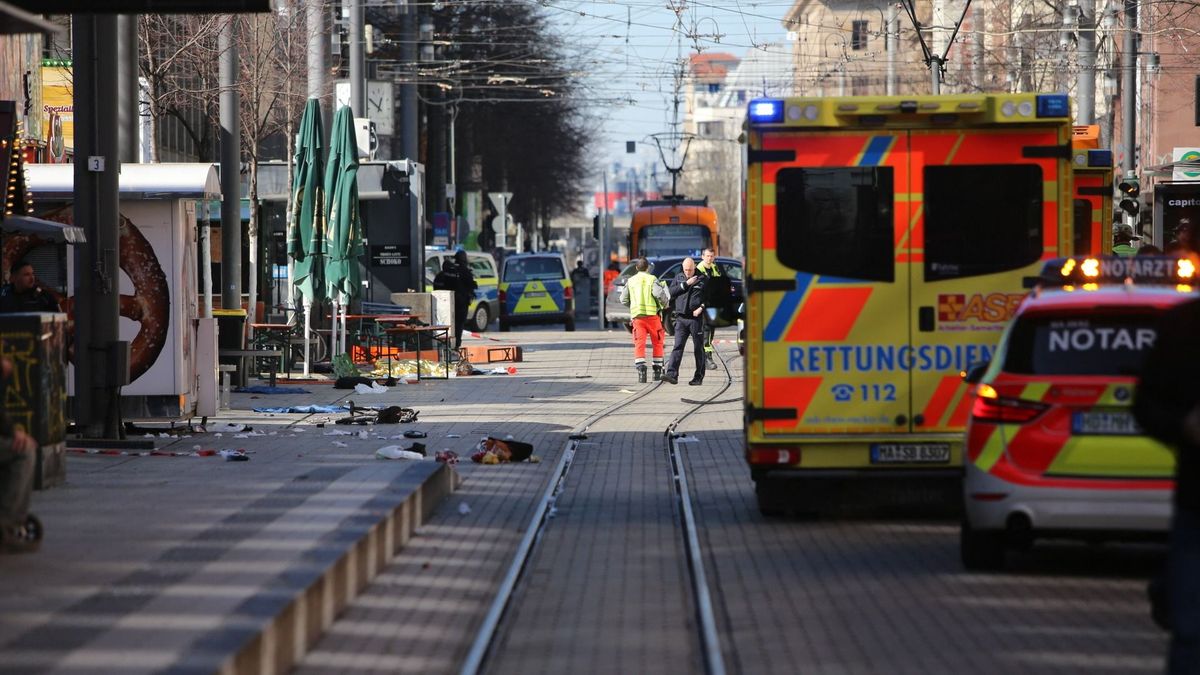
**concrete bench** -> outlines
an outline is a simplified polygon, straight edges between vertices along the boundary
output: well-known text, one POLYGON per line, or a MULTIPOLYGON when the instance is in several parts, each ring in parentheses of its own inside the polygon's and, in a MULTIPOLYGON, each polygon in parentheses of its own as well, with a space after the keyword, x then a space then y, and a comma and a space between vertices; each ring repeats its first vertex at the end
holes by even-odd
POLYGON ((239 388, 246 386, 250 369, 247 362, 255 358, 266 357, 271 358, 269 381, 270 386, 275 387, 279 360, 283 355, 283 351, 266 349, 253 350, 233 349, 218 349, 218 357, 240 358, 241 366, 238 370, 236 383, 239 388))

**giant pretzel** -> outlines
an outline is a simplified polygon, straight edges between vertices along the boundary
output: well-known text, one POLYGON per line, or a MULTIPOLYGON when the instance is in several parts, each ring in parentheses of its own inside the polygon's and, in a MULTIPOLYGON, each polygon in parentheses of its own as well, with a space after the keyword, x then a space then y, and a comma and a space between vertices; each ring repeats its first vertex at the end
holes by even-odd
MULTIPOLYGON (((134 295, 120 295, 120 315, 139 323, 139 330, 130 347, 130 382, 135 381, 155 363, 165 345, 170 319, 170 292, 165 275, 150 243, 127 217, 121 215, 119 231, 119 250, 120 268, 130 279, 134 287, 134 295)), ((32 249, 46 242, 36 235, 22 233, 5 236, 3 252, 4 268, 21 259, 32 249)), ((44 218, 69 225, 73 225, 73 208, 69 205, 44 214, 44 218)), ((63 300, 51 294, 73 320, 74 298, 63 300)))

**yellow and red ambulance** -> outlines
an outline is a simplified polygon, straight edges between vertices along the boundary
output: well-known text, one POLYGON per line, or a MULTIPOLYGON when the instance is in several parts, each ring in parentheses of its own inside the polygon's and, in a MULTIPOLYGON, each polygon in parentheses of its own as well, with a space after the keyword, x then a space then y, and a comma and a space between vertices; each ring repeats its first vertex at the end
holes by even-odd
POLYGON ((1073 214, 1073 229, 1074 241, 1071 253, 1075 255, 1106 255, 1112 252, 1113 182, 1114 178, 1113 155, 1111 150, 1100 148, 1098 125, 1074 126, 1072 136, 1072 168, 1074 175, 1073 214))
POLYGON ((746 343, 745 412, 746 454, 764 514, 795 507, 819 510, 828 499, 878 478, 899 479, 899 484, 954 500, 960 487, 962 438, 971 403, 958 374, 972 364, 990 359, 1002 330, 1025 295, 1023 279, 1038 273, 1044 260, 1067 254, 1071 245, 1071 132, 1069 100, 1061 94, 756 99, 749 104, 745 158, 746 343))
POLYGON ((1021 304, 990 363, 967 374, 967 382, 977 382, 967 433, 963 496, 965 508, 960 541, 962 561, 968 569, 997 569, 1003 566, 1008 548, 1025 548, 1041 536, 1093 539, 1165 535, 1169 524, 1174 467, 1173 452, 1141 431, 1131 412, 1137 373, 1143 359, 1154 344, 1159 315, 1178 303, 1194 298, 1195 264, 1192 259, 1160 256, 1116 257, 1070 257, 1046 263, 1041 285, 1021 304))

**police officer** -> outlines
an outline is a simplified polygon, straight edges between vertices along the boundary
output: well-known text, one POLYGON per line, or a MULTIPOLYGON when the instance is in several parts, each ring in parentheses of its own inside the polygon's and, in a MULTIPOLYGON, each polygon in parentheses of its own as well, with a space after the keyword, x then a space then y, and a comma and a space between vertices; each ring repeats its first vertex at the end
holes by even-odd
MULTIPOLYGON (((716 253, 714 249, 710 247, 703 250, 701 263, 696 267, 698 273, 702 274, 709 279, 720 277, 721 273, 715 262, 716 253)), ((713 357, 713 341, 715 334, 715 327, 705 324, 704 331, 704 341, 703 348, 707 369, 716 369, 717 366, 713 357)), ((704 317, 701 315, 702 322, 704 317)))
POLYGON ((29 262, 19 261, 12 266, 10 272, 10 283, 0 288, 0 313, 35 312, 59 312, 58 303, 37 283, 32 266, 29 262))
POLYGON ((444 263, 442 271, 435 277, 433 284, 434 290, 449 290, 454 292, 453 296, 455 319, 455 350, 460 349, 463 329, 466 322, 469 307, 477 286, 469 266, 466 251, 460 249, 455 253, 453 262, 448 261, 444 263))
POLYGON ((675 314, 675 344, 663 380, 671 384, 677 384, 684 349, 689 339, 692 341, 695 360, 695 369, 693 379, 688 384, 695 386, 702 384, 705 371, 704 328, 704 285, 707 278, 697 271, 696 262, 691 258, 685 258, 682 264, 683 271, 669 284, 669 292, 675 314))
POLYGON ((629 306, 633 331, 634 351, 634 360, 639 383, 647 383, 647 374, 645 354, 645 345, 647 337, 651 339, 654 376, 655 381, 661 379, 664 350, 664 331, 659 313, 669 302, 666 291, 655 276, 649 273, 650 263, 643 257, 636 260, 635 267, 637 271, 625 284, 621 289, 620 300, 622 304, 629 306))

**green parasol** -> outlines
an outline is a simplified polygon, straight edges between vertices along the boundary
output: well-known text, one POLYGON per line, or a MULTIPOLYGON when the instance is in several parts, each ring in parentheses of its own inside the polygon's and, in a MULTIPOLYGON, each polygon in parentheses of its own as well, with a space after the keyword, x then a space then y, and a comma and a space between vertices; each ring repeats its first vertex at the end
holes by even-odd
POLYGON ((325 284, 328 297, 334 300, 335 315, 341 309, 340 324, 340 340, 335 333, 336 346, 333 353, 346 353, 346 308, 352 298, 357 295, 360 284, 360 275, 358 259, 362 252, 361 224, 359 214, 359 199, 357 182, 358 152, 351 107, 342 106, 335 113, 331 129, 329 157, 325 168, 324 191, 327 198, 325 284))
POLYGON ((325 208, 322 184, 323 172, 322 162, 324 146, 319 101, 311 97, 306 104, 298 133, 292 189, 292 201, 288 222, 288 253, 294 260, 294 284, 302 294, 306 307, 324 297, 325 288, 321 278, 323 267, 321 260, 323 248, 325 208))

